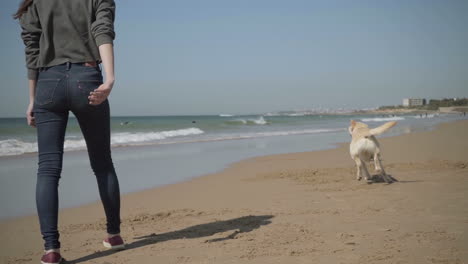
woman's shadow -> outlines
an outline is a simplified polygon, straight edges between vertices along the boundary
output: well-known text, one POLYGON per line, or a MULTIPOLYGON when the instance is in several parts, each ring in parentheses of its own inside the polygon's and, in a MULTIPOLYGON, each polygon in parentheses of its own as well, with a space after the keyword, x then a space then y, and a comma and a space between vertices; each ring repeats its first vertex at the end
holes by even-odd
MULTIPOLYGON (((205 242, 217 242, 235 238, 237 234, 250 232, 263 226, 271 223, 270 219, 273 218, 273 215, 266 215, 254 216, 250 215, 248 216, 241 217, 223 221, 217 221, 209 223, 192 226, 187 228, 175 231, 158 234, 153 233, 145 236, 137 237, 134 239, 139 239, 126 245, 126 250, 133 249, 169 240, 208 237, 217 233, 221 233, 229 231, 234 231, 225 237, 206 240, 205 242)), ((117 251, 108 250, 93 253, 73 260, 65 261, 68 264, 84 262, 94 259, 111 255, 117 251)))

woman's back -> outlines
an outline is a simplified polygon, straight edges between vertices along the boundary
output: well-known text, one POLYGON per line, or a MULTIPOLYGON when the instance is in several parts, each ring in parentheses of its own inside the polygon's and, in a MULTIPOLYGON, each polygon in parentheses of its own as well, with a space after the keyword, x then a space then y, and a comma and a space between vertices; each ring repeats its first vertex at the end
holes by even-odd
POLYGON ((112 43, 115 36, 113 25, 114 20, 115 8, 114 1, 104 0, 34 0, 28 10, 20 19, 21 24, 24 29, 22 35, 26 45, 26 53, 33 56, 27 56, 27 66, 32 69, 57 65, 69 62, 73 63, 93 61, 101 62, 98 46, 108 43, 112 43))

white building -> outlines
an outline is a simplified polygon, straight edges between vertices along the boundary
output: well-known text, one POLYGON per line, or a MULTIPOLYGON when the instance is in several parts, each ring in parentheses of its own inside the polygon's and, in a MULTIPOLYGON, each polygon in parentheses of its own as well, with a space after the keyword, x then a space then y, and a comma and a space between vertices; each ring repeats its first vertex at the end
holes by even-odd
POLYGON ((422 98, 404 98, 403 101, 403 106, 405 107, 422 106, 426 104, 426 100, 422 98))

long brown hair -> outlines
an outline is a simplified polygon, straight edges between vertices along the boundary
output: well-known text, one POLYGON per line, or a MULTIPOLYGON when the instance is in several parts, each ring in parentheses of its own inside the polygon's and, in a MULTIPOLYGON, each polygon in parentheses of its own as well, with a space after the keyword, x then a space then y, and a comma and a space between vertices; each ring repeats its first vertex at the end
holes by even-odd
POLYGON ((20 4, 18 9, 17 11, 13 16, 14 19, 18 19, 27 11, 29 7, 33 2, 33 0, 23 0, 20 4))

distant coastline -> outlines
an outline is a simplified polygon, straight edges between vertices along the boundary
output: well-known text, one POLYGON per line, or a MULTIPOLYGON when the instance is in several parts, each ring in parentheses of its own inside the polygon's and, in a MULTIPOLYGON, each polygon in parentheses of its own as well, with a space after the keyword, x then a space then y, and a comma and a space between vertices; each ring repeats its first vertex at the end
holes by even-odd
POLYGON ((381 106, 376 108, 356 109, 346 109, 342 108, 334 109, 321 108, 317 109, 302 110, 284 111, 264 114, 267 116, 273 116, 277 115, 284 116, 319 115, 397 115, 414 114, 419 115, 424 114, 437 114, 441 113, 446 114, 461 114, 465 115, 468 110, 468 98, 455 98, 433 99, 427 100, 423 98, 405 98, 402 105, 393 105, 381 106))
POLYGON ((455 106, 451 107, 440 107, 436 110, 429 109, 411 108, 403 107, 388 109, 383 109, 367 110, 354 112, 354 114, 426 114, 424 113, 431 114, 441 113, 450 114, 459 114, 464 112, 468 112, 468 106, 455 106))
POLYGON ((435 110, 434 109, 412 108, 404 107, 382 108, 367 109, 355 110, 329 110, 319 111, 315 110, 297 111, 288 111, 273 113, 268 113, 262 115, 264 116, 295 116, 318 115, 380 115, 408 115, 412 114, 416 115, 425 114, 437 114, 441 113, 446 114, 463 114, 463 112, 468 112, 468 106, 456 106, 452 107, 441 107, 435 110))
POLYGON ((385 115, 391 115, 400 114, 398 115, 405 114, 426 114, 424 113, 432 114, 439 113, 439 110, 429 110, 419 109, 409 108, 405 108, 401 107, 403 108, 384 109, 364 110, 359 110, 352 113, 353 114, 364 114, 385 115))

